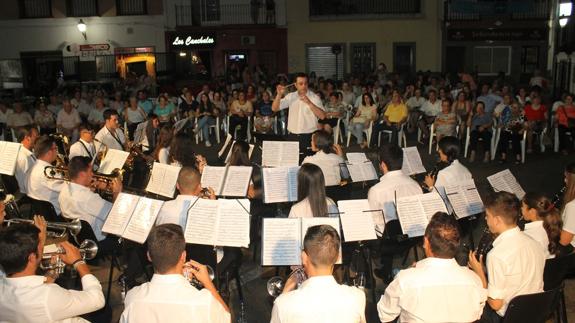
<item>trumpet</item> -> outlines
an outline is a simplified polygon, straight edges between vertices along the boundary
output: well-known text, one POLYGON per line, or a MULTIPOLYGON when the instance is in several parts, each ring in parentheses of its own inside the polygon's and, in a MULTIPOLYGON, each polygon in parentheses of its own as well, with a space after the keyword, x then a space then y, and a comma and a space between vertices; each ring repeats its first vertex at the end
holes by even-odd
MULTIPOLYGON (((47 271, 54 270, 58 275, 63 273, 66 265, 61 259, 59 255, 65 254, 65 248, 59 247, 56 251, 50 252, 44 252, 42 256, 42 261, 40 264, 40 268, 47 271), (56 256, 56 260, 52 262, 52 257, 56 256)), ((82 260, 90 260, 95 258, 98 251, 98 247, 97 243, 89 239, 85 239, 80 245, 79 249, 82 260)))
MULTIPOLYGON (((269 295, 275 298, 279 296, 282 292, 285 286, 285 281, 279 276, 274 276, 267 281, 266 287, 269 295)), ((286 281, 290 279, 291 277, 295 275, 297 282, 297 288, 299 288, 303 282, 308 278, 305 272, 303 267, 298 267, 289 275, 286 281)))
MULTIPOLYGON (((51 238, 61 238, 65 236, 68 231, 74 238, 78 235, 82 228, 81 224, 80 219, 74 219, 68 222, 47 222, 47 229, 49 230, 48 234, 49 234, 51 238)), ((30 224, 34 224, 33 220, 18 218, 14 218, 12 219, 8 219, 3 222, 8 225, 25 223, 30 224)))
MULTIPOLYGON (((114 180, 117 179, 122 182, 125 171, 124 169, 115 169, 111 174, 107 175, 108 174, 94 173, 93 178, 92 187, 96 188, 97 184, 101 183, 105 184, 105 188, 101 190, 102 193, 107 194, 113 194, 113 190, 112 185, 114 180)), ((64 167, 50 166, 46 166, 44 170, 44 175, 49 179, 59 180, 70 181, 69 172, 68 168, 64 167)))
MULTIPOLYGON (((184 276, 190 283, 190 284, 198 289, 202 289, 204 287, 200 281, 196 279, 196 277, 192 274, 191 270, 192 268, 196 269, 198 269, 193 266, 188 264, 184 266, 184 276)), ((206 265, 209 277, 213 281, 215 277, 215 273, 212 267, 208 265, 206 265)))

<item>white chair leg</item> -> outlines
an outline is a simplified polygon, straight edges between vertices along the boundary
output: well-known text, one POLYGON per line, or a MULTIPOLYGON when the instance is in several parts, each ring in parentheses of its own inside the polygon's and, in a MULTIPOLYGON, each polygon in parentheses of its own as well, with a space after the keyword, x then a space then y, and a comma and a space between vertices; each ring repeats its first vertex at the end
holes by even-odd
POLYGON ((526 132, 524 132, 523 135, 523 137, 520 143, 521 147, 521 162, 524 163, 525 163, 526 144, 526 132))
POLYGON ((491 152, 492 150, 491 160, 494 160, 496 155, 498 146, 500 139, 501 129, 497 129, 494 135, 494 140, 492 140, 493 144, 492 142, 491 152))
POLYGON ((468 150, 470 142, 470 137, 469 132, 466 136, 465 145, 464 153, 464 157, 467 158, 468 156, 468 150))
POLYGON ((349 130, 347 133, 347 147, 349 147, 351 138, 351 133, 349 130))
POLYGON ((554 151, 555 153, 559 152, 559 133, 558 128, 555 128, 554 131, 554 151))

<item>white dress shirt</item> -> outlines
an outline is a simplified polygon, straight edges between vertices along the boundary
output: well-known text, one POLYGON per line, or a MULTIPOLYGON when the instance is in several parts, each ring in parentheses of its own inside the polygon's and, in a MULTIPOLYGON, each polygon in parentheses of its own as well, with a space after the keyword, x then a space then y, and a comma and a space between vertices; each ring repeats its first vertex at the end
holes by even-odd
POLYGON ((60 322, 64 323, 81 322, 89 322, 77 316, 98 310, 104 306, 105 301, 100 283, 95 276, 88 274, 81 278, 82 287, 81 291, 65 289, 54 283, 45 283, 45 276, 28 276, 16 278, 0 278, 0 322, 60 322))
MULTIPOLYGON (((562 216, 563 222, 563 227, 562 229, 567 232, 575 235, 575 207, 575 200, 571 201, 565 205, 562 216)), ((575 248, 575 236, 571 242, 571 246, 572 244, 575 248)))
POLYGON ((500 316, 504 316, 509 303, 514 297, 527 294, 537 293, 543 291, 543 272, 546 260, 543 252, 539 244, 521 231, 517 227, 508 230, 500 234, 493 242, 493 248, 487 255, 488 296, 493 299, 499 299, 503 300, 503 305, 497 312, 500 316))
POLYGON ((556 256, 549 253, 549 241, 548 237, 547 232, 543 226, 544 221, 540 220, 541 221, 536 221, 530 222, 525 224, 524 233, 529 236, 536 241, 537 241, 542 248, 546 259, 554 258, 556 256))
POLYGON ((165 164, 170 164, 169 161, 169 154, 170 148, 168 147, 164 148, 160 148, 160 149, 158 153, 158 159, 160 163, 165 164))
MULTIPOLYGON (((317 130, 317 125, 318 119, 313 112, 311 107, 300 99, 297 92, 293 92, 286 95, 280 102, 280 111, 289 107, 288 128, 288 132, 295 134, 310 134, 317 130)), ((308 90, 306 95, 314 105, 323 110, 323 106, 320 98, 314 93, 308 90)))
MULTIPOLYGON (((383 210, 386 222, 397 219, 395 204, 395 198, 406 197, 421 194, 423 193, 419 184, 409 176, 405 174, 402 170, 397 170, 395 171, 389 171, 380 178, 380 182, 369 189, 368 194, 368 199, 371 209, 376 210, 383 210)), ((380 222, 376 223, 379 232, 383 232, 384 226, 383 218, 380 222)))
POLYGON ((188 213, 187 215, 188 208, 199 198, 196 196, 179 194, 174 200, 166 201, 163 205, 158 214, 156 221, 156 225, 159 225, 167 223, 178 224, 185 230, 188 213))
POLYGON ((366 322, 365 315, 365 295, 363 291, 355 287, 337 284, 333 276, 315 276, 308 279, 297 289, 281 295, 275 300, 270 323, 345 323, 366 322))
POLYGON ((227 323, 231 322, 231 316, 217 300, 212 295, 207 289, 198 290, 194 287, 181 275, 164 275, 154 274, 151 281, 135 287, 128 292, 124 301, 125 307, 120 319, 120 323, 133 322, 144 322, 148 323, 159 322, 194 322, 227 323))
MULTIPOLYGON (((308 198, 306 198, 301 201, 295 204, 291 207, 290 212, 288 218, 309 218, 313 217, 312 210, 308 198)), ((334 201, 327 197, 326 199, 328 212, 329 214, 321 216, 338 217, 339 213, 337 206, 334 201)))
POLYGON ((457 160, 454 160, 451 164, 438 172, 437 177, 435 184, 435 188, 443 188, 447 185, 460 182, 467 180, 472 179, 472 175, 468 169, 457 160))
POLYGON ((97 194, 91 191, 90 188, 74 183, 65 183, 59 195, 59 201, 63 217, 70 219, 74 219, 78 218, 89 223, 98 241, 103 241, 106 237, 102 232, 102 228, 107 217, 107 216, 112 208, 113 204, 103 199, 97 194))
MULTIPOLYGON (((95 137, 98 141, 106 145, 110 149, 124 150, 123 146, 126 141, 124 134, 120 129, 115 129, 115 136, 110 132, 106 126, 103 126, 98 132, 95 137), (117 138, 118 140, 114 139, 117 138)), ((96 142, 96 147, 98 151, 101 144, 100 143, 96 142)))
POLYGON ((339 166, 340 164, 345 162, 343 158, 337 154, 331 153, 327 154, 322 151, 317 151, 314 155, 305 157, 301 164, 307 163, 314 164, 321 168, 324 176, 325 182, 325 186, 332 186, 339 185, 341 181, 340 167, 339 166))
POLYGON ((411 96, 406 102, 407 107, 411 110, 417 108, 421 108, 427 100, 423 97, 421 97, 417 98, 416 96, 411 96))
POLYGON ((436 100, 433 104, 431 101, 427 100, 422 104, 421 109, 421 111, 427 116, 437 116, 441 111, 441 100, 436 100))
POLYGON ((29 176, 29 172, 32 167, 36 161, 36 159, 32 152, 23 146, 21 147, 18 154, 15 171, 15 177, 18 183, 19 189, 22 194, 27 194, 27 181, 29 176))
POLYGON ((58 200, 60 192, 65 182, 61 180, 48 179, 44 174, 45 167, 52 165, 47 162, 42 160, 37 160, 33 167, 31 168, 27 184, 28 196, 38 200, 49 201, 54 207, 57 214, 61 213, 60 205, 58 200))
POLYGON ((89 143, 83 140, 84 139, 79 139, 77 142, 70 146, 69 155, 69 157, 70 161, 73 157, 78 156, 89 157, 93 159, 95 157, 96 151, 95 145, 93 142, 89 143))
POLYGON ((64 128, 69 129, 77 127, 81 122, 81 119, 79 114, 77 110, 73 108, 70 112, 71 113, 68 113, 63 109, 58 112, 57 119, 57 124, 62 126, 64 128))
POLYGON ((474 322, 480 318, 487 298, 487 290, 483 287, 482 282, 478 276, 468 268, 461 266, 453 259, 445 259, 430 257, 417 262, 415 267, 401 270, 390 285, 386 289, 377 306, 379 317, 382 322, 392 321, 399 315, 399 322, 474 322))

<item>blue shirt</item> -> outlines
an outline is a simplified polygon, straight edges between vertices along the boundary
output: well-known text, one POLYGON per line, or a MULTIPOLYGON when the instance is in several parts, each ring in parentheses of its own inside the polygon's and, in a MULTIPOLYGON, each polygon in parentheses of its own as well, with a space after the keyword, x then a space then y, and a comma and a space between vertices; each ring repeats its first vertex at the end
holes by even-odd
POLYGON ((144 111, 147 115, 151 113, 153 109, 153 105, 151 101, 147 99, 145 100, 139 100, 138 102, 138 106, 140 106, 144 111))
POLYGON ((499 102, 502 102, 502 98, 500 96, 493 94, 489 94, 485 95, 482 95, 477 98, 477 101, 483 102, 485 106, 485 111, 488 115, 492 114, 496 106, 499 102))
POLYGON ((483 126, 491 123, 492 122, 492 118, 490 114, 486 113, 482 114, 484 115, 473 115, 471 122, 471 130, 475 130, 479 126, 483 126))

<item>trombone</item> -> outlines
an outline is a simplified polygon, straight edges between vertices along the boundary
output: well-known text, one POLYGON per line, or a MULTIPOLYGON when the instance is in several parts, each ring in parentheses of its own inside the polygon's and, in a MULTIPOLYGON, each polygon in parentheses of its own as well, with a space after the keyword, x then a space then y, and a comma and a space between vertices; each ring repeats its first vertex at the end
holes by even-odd
MULTIPOLYGON (((40 264, 40 268, 47 271, 53 270, 59 275, 63 273, 66 265, 59 256, 66 253, 64 248, 58 247, 57 251, 49 252, 44 252, 42 256, 42 261, 40 264), (52 261, 52 257, 56 257, 55 261, 52 261)), ((82 260, 91 260, 95 258, 97 254, 98 250, 98 246, 96 242, 89 239, 85 239, 80 245, 79 249, 82 260)))
MULTIPOLYGON (((51 231, 48 232, 51 238, 61 238, 65 236, 68 231, 72 236, 76 237, 82 229, 81 223, 79 218, 72 220, 68 222, 47 222, 47 229, 51 231)), ((34 224, 33 220, 18 218, 14 218, 12 219, 7 219, 3 222, 8 225, 25 223, 30 224, 34 224)))
MULTIPOLYGON (((122 182, 125 171, 124 169, 115 169, 112 173, 108 175, 106 174, 94 173, 93 178, 92 187, 97 188, 97 184, 101 183, 105 184, 105 188, 101 190, 102 193, 107 194, 113 194, 113 190, 112 186, 115 179, 117 179, 122 182)), ((52 166, 46 166, 44 169, 44 174, 46 178, 55 180, 59 180, 70 181, 69 172, 68 168, 64 167, 52 166)))

